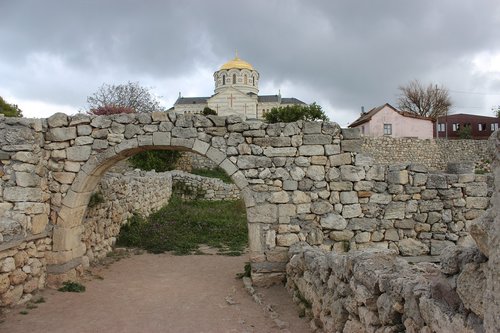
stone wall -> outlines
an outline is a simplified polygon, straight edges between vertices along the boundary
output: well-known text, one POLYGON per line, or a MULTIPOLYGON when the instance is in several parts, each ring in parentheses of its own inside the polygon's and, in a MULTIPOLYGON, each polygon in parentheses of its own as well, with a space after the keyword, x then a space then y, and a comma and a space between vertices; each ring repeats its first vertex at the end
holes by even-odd
POLYGON ((484 159, 491 161, 493 150, 488 140, 445 140, 406 138, 396 138, 386 137, 376 138, 364 137, 361 152, 373 156, 375 164, 381 164, 388 165, 402 163, 418 163, 423 165, 432 170, 446 170, 448 162, 464 162, 468 161, 477 163, 484 159))
POLYGON ((386 250, 377 250, 355 251, 348 254, 324 253, 305 244, 298 244, 291 248, 290 253, 291 258, 287 266, 287 288, 294 298, 311 318, 311 326, 321 332, 339 332, 352 333, 375 332, 483 332, 483 322, 485 307, 483 300, 485 281, 483 270, 485 266, 485 258, 477 249, 456 247, 450 248, 442 259, 441 266, 430 263, 419 263, 411 265, 393 252, 386 250))
POLYGON ((201 155, 189 152, 183 152, 178 160, 176 164, 176 169, 184 171, 189 172, 193 169, 215 169, 217 166, 217 164, 205 157, 201 155))
POLYGON ((171 171, 173 192, 183 198, 190 199, 217 200, 236 200, 240 199, 240 191, 236 185, 225 183, 220 179, 204 177, 180 171, 171 171))
POLYGON ((111 251, 121 227, 134 212, 144 216, 148 216, 168 203, 172 193, 172 175, 168 172, 161 173, 140 171, 132 171, 124 174, 112 173, 107 173, 102 179, 94 194, 94 198, 101 197, 98 203, 89 205, 84 222, 84 231, 82 235, 82 241, 86 247, 86 252, 82 260, 85 267, 91 262, 104 256, 111 251))

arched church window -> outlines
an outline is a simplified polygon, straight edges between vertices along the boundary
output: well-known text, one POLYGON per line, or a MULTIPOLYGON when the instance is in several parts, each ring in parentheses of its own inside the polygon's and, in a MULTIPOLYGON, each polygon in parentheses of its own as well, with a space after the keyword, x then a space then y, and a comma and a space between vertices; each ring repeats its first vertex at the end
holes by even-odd
POLYGON ((222 84, 225 85, 226 83, 226 78, 224 74, 222 77, 222 84))
POLYGON ((236 84, 236 74, 233 74, 233 79, 232 80, 233 84, 236 84))
POLYGON ((248 79, 246 73, 244 76, 244 84, 247 85, 248 83, 248 79))
POLYGON ((255 85, 255 77, 252 77, 252 83, 254 87, 255 85))

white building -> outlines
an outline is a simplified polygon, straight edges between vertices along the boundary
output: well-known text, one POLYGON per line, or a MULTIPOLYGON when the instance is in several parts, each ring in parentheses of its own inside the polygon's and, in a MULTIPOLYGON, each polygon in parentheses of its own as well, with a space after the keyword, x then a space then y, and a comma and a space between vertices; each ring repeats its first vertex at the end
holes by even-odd
POLYGON ((169 109, 179 113, 200 113, 206 106, 216 111, 218 115, 224 116, 232 114, 236 114, 246 118, 262 118, 264 113, 269 111, 274 107, 301 104, 306 104, 295 98, 282 98, 280 93, 276 95, 258 95, 259 73, 254 69, 252 65, 236 56, 234 59, 222 65, 220 69, 214 73, 215 91, 214 95, 207 97, 185 97, 179 96, 172 109, 169 109))

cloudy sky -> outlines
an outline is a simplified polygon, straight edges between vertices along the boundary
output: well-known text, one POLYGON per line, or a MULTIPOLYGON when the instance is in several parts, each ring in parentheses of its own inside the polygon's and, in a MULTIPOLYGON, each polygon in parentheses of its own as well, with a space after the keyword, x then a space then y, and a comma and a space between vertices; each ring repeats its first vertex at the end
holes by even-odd
POLYGON ((317 101, 332 119, 343 126, 357 119, 362 105, 367 110, 387 102, 396 105, 399 86, 415 79, 444 86, 449 89, 454 105, 451 112, 492 115, 491 107, 500 105, 500 1, 496 0, 350 0, 254 0, 250 1, 224 0, 146 0, 42 0, 0 0, 0 95, 10 103, 17 103, 27 117, 46 117, 56 112, 76 113, 86 106, 86 98, 104 83, 122 83, 134 81, 151 88, 161 99, 163 106, 172 107, 180 91, 185 96, 210 96, 213 92, 213 73, 224 63, 234 57, 235 50, 260 72, 260 94, 277 94, 279 89, 284 97, 296 97, 308 103, 317 101))

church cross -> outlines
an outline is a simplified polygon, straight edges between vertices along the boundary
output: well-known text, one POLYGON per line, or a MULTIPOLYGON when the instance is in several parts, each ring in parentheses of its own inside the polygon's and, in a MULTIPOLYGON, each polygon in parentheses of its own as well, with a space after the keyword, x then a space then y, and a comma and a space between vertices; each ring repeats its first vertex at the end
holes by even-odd
POLYGON ((231 93, 230 97, 228 97, 226 98, 230 100, 230 106, 232 109, 233 105, 233 100, 236 98, 234 97, 233 96, 231 93))

